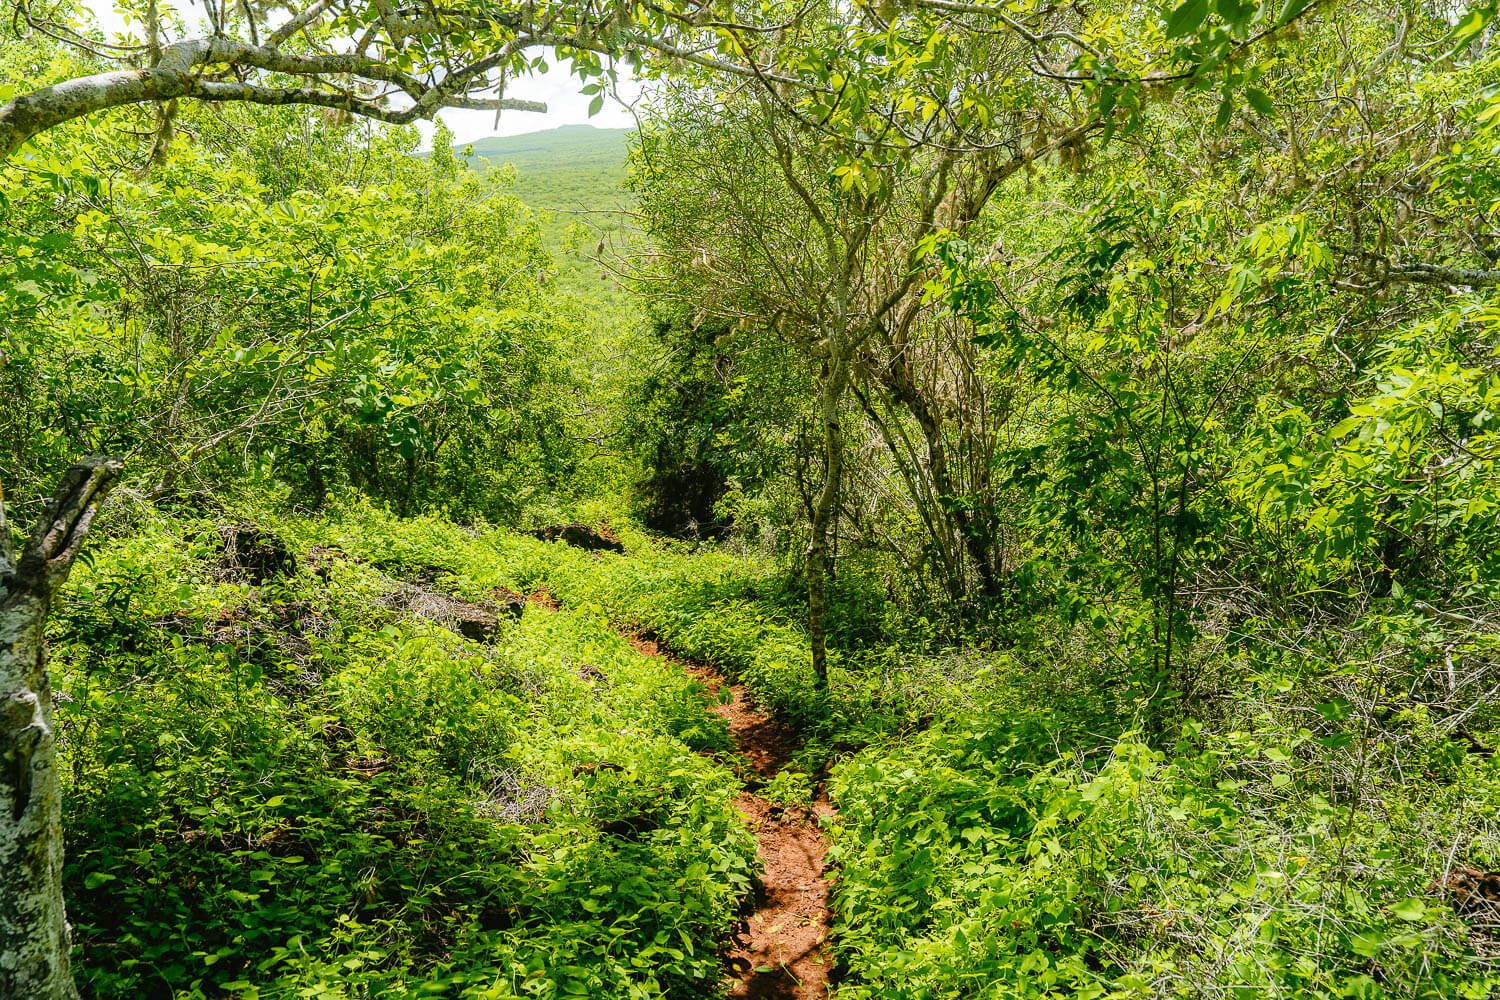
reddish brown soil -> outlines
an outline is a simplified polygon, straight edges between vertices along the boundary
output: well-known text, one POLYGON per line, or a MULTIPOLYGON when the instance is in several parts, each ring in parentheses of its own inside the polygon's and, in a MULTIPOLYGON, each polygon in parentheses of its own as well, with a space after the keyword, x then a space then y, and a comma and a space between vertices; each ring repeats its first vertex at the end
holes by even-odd
MULTIPOLYGON (((808 1000, 827 996, 832 957, 827 946, 830 884, 823 867, 827 846, 818 821, 833 812, 821 789, 810 809, 785 809, 747 791, 734 802, 758 840, 758 851, 763 864, 762 891, 756 895, 754 911, 745 920, 725 961, 730 997, 758 1000, 808 1000)), ((747 769, 762 781, 770 780, 792 758, 799 746, 795 732, 755 705, 742 685, 729 684, 716 670, 686 663, 684 668, 713 692, 727 685, 733 700, 710 709, 727 721, 738 751, 747 769)), ((665 656, 654 642, 636 637, 631 643, 646 655, 665 656)))
POLYGON ((558 611, 560 607, 555 597, 544 587, 536 589, 532 594, 525 596, 528 604, 543 610, 552 611, 558 611))

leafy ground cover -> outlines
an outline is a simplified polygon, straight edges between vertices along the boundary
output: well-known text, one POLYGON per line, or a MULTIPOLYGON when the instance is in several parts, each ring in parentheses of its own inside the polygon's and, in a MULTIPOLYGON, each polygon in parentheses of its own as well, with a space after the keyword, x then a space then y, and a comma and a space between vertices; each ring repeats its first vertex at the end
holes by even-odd
POLYGON ((618 633, 646 634, 677 655, 724 671, 792 727, 800 744, 759 793, 779 808, 806 808, 822 786, 838 814, 827 821, 838 997, 1150 997, 1186 981, 1240 997, 1485 997, 1498 985, 1479 961, 1494 942, 1434 894, 1457 842, 1480 868, 1499 862, 1493 812, 1500 767, 1411 714, 1399 749, 1386 726, 1350 713, 1362 677, 1352 668, 1317 676, 1267 672, 1246 688, 1244 715, 1151 745, 1132 729, 1090 730, 1099 715, 1046 702, 1021 650, 956 655, 852 641, 839 653, 827 696, 809 687, 805 638, 774 570, 722 551, 690 552, 623 529, 629 555, 588 553, 514 533, 463 528, 435 519, 398 520, 355 505, 329 517, 263 519, 300 562, 296 574, 254 585, 223 556, 223 534, 213 523, 164 522, 110 543, 76 579, 53 626, 71 804, 68 887, 91 996, 710 996, 719 988, 724 950, 758 866, 753 838, 732 804, 741 787, 709 692, 670 663, 638 654, 618 633), (453 609, 537 594, 518 622, 501 618, 488 642, 454 632, 453 609))
POLYGON ((53 625, 70 811, 67 882, 86 992, 95 997, 694 996, 719 975, 719 949, 756 867, 752 841, 730 807, 737 783, 730 769, 701 753, 727 747, 725 728, 705 714, 703 689, 669 665, 641 656, 594 616, 532 608, 484 644, 413 612, 408 587, 441 601, 489 598, 500 546, 438 520, 401 523, 362 510, 345 518, 275 522, 301 564, 297 574, 253 586, 221 557, 222 539, 210 523, 164 522, 102 548, 93 570, 80 571, 53 625))
POLYGON ((1400 720, 1359 719, 1351 710, 1366 675, 1354 663, 1327 672, 1268 670, 1246 684, 1242 713, 1211 728, 1196 722, 1155 748, 1126 722, 1098 732, 1099 710, 1046 696, 1048 681, 1028 668, 1024 649, 964 658, 892 648, 845 649, 825 699, 808 687, 805 634, 783 611, 771 574, 723 552, 689 555, 630 539, 639 557, 600 562, 566 551, 500 538, 517 585, 545 585, 566 605, 602 614, 619 627, 648 632, 680 655, 718 665, 802 728, 806 746, 780 782, 802 787, 789 798, 806 803, 811 781, 831 765, 831 860, 839 872, 834 908, 841 997, 1140 997, 1170 995, 1183 982, 1241 997, 1489 996, 1498 983, 1483 962, 1495 942, 1437 898, 1436 883, 1452 868, 1454 844, 1467 844, 1470 863, 1486 869, 1498 861, 1492 801, 1500 766, 1409 712, 1400 720))

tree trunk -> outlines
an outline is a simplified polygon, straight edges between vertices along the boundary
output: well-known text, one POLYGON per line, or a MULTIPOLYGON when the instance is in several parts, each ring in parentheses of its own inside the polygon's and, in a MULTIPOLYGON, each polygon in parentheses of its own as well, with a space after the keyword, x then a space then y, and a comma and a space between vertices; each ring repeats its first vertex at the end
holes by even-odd
POLYGON ((965 547, 980 579, 981 592, 990 598, 999 594, 999 583, 987 525, 978 524, 963 505, 953 484, 949 468, 941 423, 933 408, 916 384, 905 358, 903 345, 893 352, 891 360, 882 373, 882 379, 895 397, 907 407, 919 424, 927 446, 929 470, 938 494, 944 518, 951 523, 960 543, 965 547))
POLYGON ((71 975, 69 931, 65 916, 61 879, 63 854, 60 784, 56 760, 52 702, 43 634, 53 595, 65 581, 104 496, 113 485, 123 464, 117 459, 89 457, 69 469, 17 561, 0 497, 0 742, 0 997, 33 1000, 76 1000, 78 994, 71 975))
POLYGON ((812 507, 809 544, 806 553, 806 577, 808 589, 808 624, 811 643, 812 664, 818 687, 825 692, 828 688, 826 627, 826 596, 829 571, 828 538, 842 478, 844 442, 839 408, 848 380, 847 361, 835 357, 830 360, 828 370, 819 387, 819 405, 823 431, 825 473, 823 485, 812 507))

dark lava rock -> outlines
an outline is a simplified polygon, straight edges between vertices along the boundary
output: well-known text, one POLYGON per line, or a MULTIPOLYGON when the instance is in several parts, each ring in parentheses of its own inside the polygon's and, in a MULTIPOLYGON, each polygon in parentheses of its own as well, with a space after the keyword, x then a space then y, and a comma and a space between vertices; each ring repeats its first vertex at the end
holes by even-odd
POLYGON ((407 582, 420 585, 431 585, 444 575, 450 575, 453 571, 446 567, 423 563, 413 563, 398 559, 382 559, 372 562, 375 567, 388 575, 407 582))
POLYGON ((527 597, 503 587, 493 587, 490 592, 507 615, 515 619, 520 619, 528 604, 527 597))
POLYGON ((531 532, 534 536, 544 541, 562 541, 566 544, 589 551, 608 551, 624 553, 625 549, 621 542, 588 525, 576 522, 570 524, 549 526, 531 532))
POLYGON ((296 559, 283 540, 275 534, 253 525, 231 525, 218 528, 220 540, 219 563, 226 571, 242 576, 252 584, 259 586, 276 577, 290 576, 296 574, 296 559))
POLYGON ((455 603, 453 610, 454 627, 458 633, 475 642, 486 643, 492 642, 498 633, 499 625, 498 615, 488 609, 477 605, 455 603))
POLYGON ((1500 922, 1500 873, 1490 872, 1467 866, 1455 866, 1444 879, 1428 886, 1429 891, 1444 894, 1457 914, 1471 920, 1481 919, 1488 927, 1493 928, 1500 922))

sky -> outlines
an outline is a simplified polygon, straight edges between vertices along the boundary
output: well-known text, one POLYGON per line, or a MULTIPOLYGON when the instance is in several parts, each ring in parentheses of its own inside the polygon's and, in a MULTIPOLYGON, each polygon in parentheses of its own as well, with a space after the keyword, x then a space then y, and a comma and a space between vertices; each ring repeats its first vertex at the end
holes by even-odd
MULTIPOLYGON (((633 128, 636 122, 627 107, 609 97, 598 114, 590 118, 587 112, 592 97, 577 93, 583 81, 569 73, 568 64, 556 65, 550 59, 547 73, 513 80, 507 89, 507 97, 544 102, 549 107, 546 113, 502 111, 497 127, 494 112, 447 109, 438 114, 454 133, 456 143, 466 143, 490 136, 510 136, 575 124, 590 124, 600 128, 633 128)), ((83 7, 91 12, 101 28, 108 33, 124 31, 124 21, 115 9, 113 0, 83 0, 83 7)), ((641 92, 641 84, 631 76, 627 67, 621 66, 620 95, 626 101, 636 100, 641 92)), ((432 122, 417 122, 425 143, 429 141, 433 130, 432 122)), ((186 6, 190 12, 197 6, 190 2, 186 6)))
MULTIPOLYGON (((447 109, 439 115, 454 132, 457 142, 468 142, 491 135, 509 136, 572 124, 590 124, 602 128, 633 128, 636 122, 627 107, 608 98, 600 112, 592 118, 588 117, 587 110, 592 97, 579 94, 577 88, 585 82, 567 72, 565 67, 551 65, 550 59, 548 73, 516 80, 507 87, 507 97, 545 102, 549 106, 546 114, 515 111, 502 112, 497 130, 493 112, 447 109)), ((621 96, 630 101, 640 96, 640 83, 628 75, 629 69, 621 65, 621 96)), ((420 123, 424 137, 430 135, 430 123, 420 123)))

